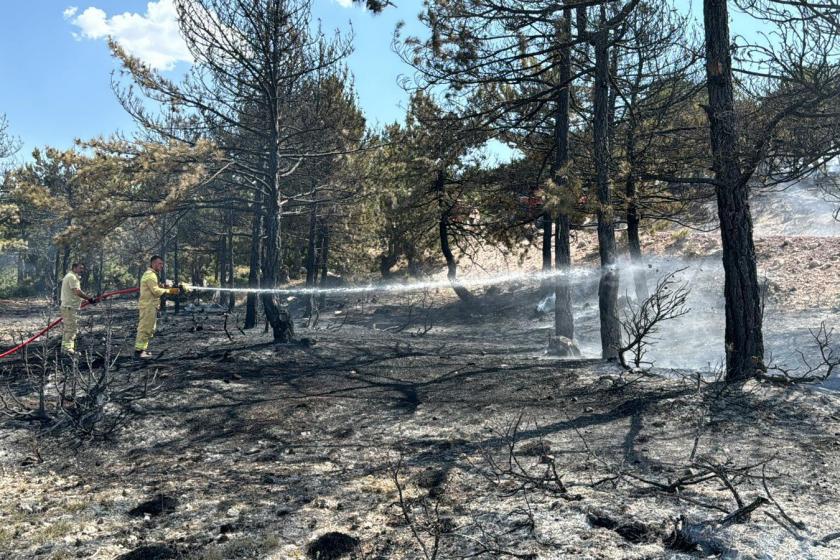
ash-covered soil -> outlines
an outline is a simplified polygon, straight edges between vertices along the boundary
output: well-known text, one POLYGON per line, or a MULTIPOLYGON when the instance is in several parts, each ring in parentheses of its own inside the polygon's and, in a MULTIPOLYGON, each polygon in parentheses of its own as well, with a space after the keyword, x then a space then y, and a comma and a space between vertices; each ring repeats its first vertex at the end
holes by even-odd
MULTIPOLYGON (((124 424, 106 439, 85 439, 61 422, 51 425, 18 416, 2 416, 0 455, 0 558, 176 558, 205 559, 339 557, 380 559, 453 558, 840 558, 840 488, 835 480, 840 464, 840 398, 837 393, 751 382, 737 390, 699 381, 693 371, 661 370, 658 375, 624 374, 615 365, 594 360, 565 361, 545 357, 546 319, 531 316, 540 294, 521 288, 484 297, 479 308, 468 309, 446 297, 417 294, 398 298, 330 301, 313 328, 298 328, 299 343, 275 345, 261 329, 242 333, 220 313, 168 315, 151 347, 159 357, 147 366, 122 357, 113 375, 121 387, 148 382, 149 392, 104 407, 106 420, 124 412, 124 424), (756 511, 722 523, 729 514, 754 503, 756 511)), ((95 327, 84 335, 81 347, 102 352, 105 317, 112 316, 115 345, 129 351, 134 332, 133 304, 124 302, 84 313, 95 327)), ((36 404, 21 358, 2 363, 4 380, 21 402, 36 404)))

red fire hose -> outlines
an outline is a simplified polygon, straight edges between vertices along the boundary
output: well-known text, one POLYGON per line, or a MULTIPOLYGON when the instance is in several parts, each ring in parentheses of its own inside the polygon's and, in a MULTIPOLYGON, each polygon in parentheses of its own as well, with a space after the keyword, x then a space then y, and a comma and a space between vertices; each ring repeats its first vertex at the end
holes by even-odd
MULTIPOLYGON (((63 318, 58 318, 52 322, 42 330, 24 342, 0 354, 0 359, 10 356, 39 338, 62 322, 63 318)), ((125 289, 108 292, 102 294, 96 299, 99 301, 115 296, 135 293, 139 291, 139 287, 134 287, 125 289)), ((91 305, 87 302, 82 303, 81 308, 91 305)))

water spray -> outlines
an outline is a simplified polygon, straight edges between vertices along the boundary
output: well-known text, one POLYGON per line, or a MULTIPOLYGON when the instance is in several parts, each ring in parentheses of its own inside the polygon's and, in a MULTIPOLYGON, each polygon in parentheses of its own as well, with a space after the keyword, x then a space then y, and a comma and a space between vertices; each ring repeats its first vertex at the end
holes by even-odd
MULTIPOLYGON (((600 269, 577 269, 525 272, 520 272, 498 275, 469 277, 452 280, 447 278, 443 279, 404 283, 373 283, 362 285, 326 288, 316 287, 284 288, 227 288, 184 285, 188 292, 206 292, 225 293, 295 295, 355 295, 373 293, 406 293, 447 288, 457 286, 468 288, 483 287, 529 282, 541 282, 561 277, 578 282, 601 275, 600 269)), ((615 265, 610 269, 618 269, 615 265)))
MULTIPOLYGON (((455 286, 470 288, 506 285, 507 284, 544 282, 562 277, 568 279, 570 283, 579 283, 599 276, 606 271, 631 270, 635 265, 624 265, 620 267, 616 264, 604 267, 585 269, 580 268, 540 271, 523 271, 498 275, 466 277, 452 280, 448 278, 406 283, 371 283, 364 285, 326 288, 314 287, 286 288, 229 288, 196 286, 181 284, 183 292, 201 292, 259 294, 266 293, 291 296, 330 295, 338 296, 377 293, 395 294, 449 288, 455 286)), ((8 357, 35 341, 62 322, 60 317, 45 328, 19 345, 0 353, 0 358, 8 357)), ((103 294, 97 299, 102 299, 139 292, 139 288, 135 287, 103 294)), ((86 307, 88 303, 83 303, 81 307, 86 307)))

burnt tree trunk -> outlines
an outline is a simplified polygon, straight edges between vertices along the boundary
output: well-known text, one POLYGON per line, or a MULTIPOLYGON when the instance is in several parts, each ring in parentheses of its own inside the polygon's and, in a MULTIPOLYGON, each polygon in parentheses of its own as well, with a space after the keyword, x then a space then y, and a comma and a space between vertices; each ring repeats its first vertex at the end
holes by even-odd
MULTIPOLYGON (((227 282, 227 256, 228 254, 226 244, 226 235, 220 235, 217 242, 217 278, 219 287, 225 287, 227 282)), ((225 297, 222 292, 221 298, 225 297)))
POLYGON ((62 277, 67 274, 70 267, 70 247, 65 247, 63 252, 62 265, 62 274, 61 272, 62 277))
MULTIPOLYGON (((227 265, 227 284, 229 288, 234 289, 235 287, 235 275, 233 239, 233 214, 228 212, 227 235, 226 245, 227 251, 227 255, 226 259, 227 265)), ((228 300, 227 307, 230 312, 235 306, 236 296, 235 292, 231 291, 228 295, 228 300)))
MULTIPOLYGON (((569 157, 569 107, 571 80, 571 50, 569 44, 571 33, 571 10, 565 9, 561 31, 559 55, 558 59, 560 87, 556 98, 554 139, 555 143, 555 156, 551 169, 553 180, 567 184, 565 173, 569 157)), ((556 219, 555 228, 555 267, 559 274, 554 278, 555 306, 555 335, 574 340, 574 320, 571 301, 571 289, 569 278, 565 274, 571 266, 570 229, 571 222, 565 209, 561 208, 556 219)))
MULTIPOLYGON (((158 280, 161 285, 165 285, 168 269, 166 264, 167 254, 167 220, 165 215, 161 222, 161 234, 159 252, 160 257, 164 260, 164 266, 158 274, 158 280)), ((166 311, 166 295, 160 297, 160 309, 161 317, 163 317, 166 311)))
POLYGON ((546 273, 550 272, 552 268, 552 219, 550 213, 546 211, 541 215, 539 220, 542 231, 542 270, 546 273))
POLYGON ((103 290, 104 259, 104 249, 100 248, 98 255, 98 260, 96 280, 96 290, 97 294, 101 294, 103 290))
POLYGON ((389 278, 391 275, 391 269, 398 261, 398 255, 394 252, 389 252, 389 253, 381 255, 379 264, 380 272, 382 278, 389 278))
POLYGON ((321 269, 322 262, 321 258, 323 246, 323 231, 322 222, 324 218, 318 218, 315 237, 315 269, 313 279, 313 285, 318 286, 320 285, 322 268, 321 269))
POLYGON ((221 286, 220 278, 220 274, 221 264, 223 259, 223 255, 219 246, 220 240, 217 240, 216 249, 216 258, 214 262, 214 282, 219 284, 221 286))
MULTIPOLYGON (((260 251, 261 245, 260 239, 262 227, 261 191, 257 189, 254 195, 252 223, 250 244, 249 267, 249 289, 255 289, 259 288, 260 251)), ((244 328, 249 329, 256 326, 257 304, 257 293, 248 293, 246 303, 246 310, 244 328)))
POLYGON ((726 381, 736 381, 751 377, 763 370, 764 350, 762 328, 762 307, 756 267, 752 222, 748 199, 749 188, 738 161, 738 125, 735 112, 733 89, 727 0, 703 0, 706 51, 707 88, 709 99, 707 114, 710 126, 710 138, 716 187, 716 194, 722 241, 726 326, 725 331, 726 381))
MULTIPOLYGON (((179 237, 177 229, 173 241, 173 284, 178 285, 180 281, 179 242, 178 239, 179 237)), ((181 298, 175 298, 175 314, 180 313, 180 304, 181 298)))
MULTIPOLYGON (((643 303, 650 295, 647 285, 647 277, 642 260, 641 246, 639 229, 641 218, 639 212, 636 179, 636 168, 637 164, 636 151, 636 134, 638 126, 638 117, 635 110, 629 110, 625 148, 628 165, 628 171, 625 183, 627 234, 628 240, 628 251, 631 263, 637 301, 643 303)), ((633 89, 630 99, 631 108, 635 107, 638 96, 638 89, 643 76, 644 64, 644 59, 639 55, 633 89)))
POLYGON ((646 300, 650 295, 647 285, 647 276, 642 257, 639 227, 640 223, 640 218, 638 210, 635 178, 631 172, 628 176, 625 186, 625 192, 627 199, 626 219, 627 223, 628 249, 631 263, 637 301, 641 302, 646 300))
MULTIPOLYGON (((309 225, 308 232, 306 262, 306 287, 310 289, 314 288, 317 274, 316 235, 317 237, 317 202, 313 201, 310 205, 309 225)), ((307 317, 311 318, 314 311, 315 303, 315 295, 312 293, 307 296, 307 317)))
MULTIPOLYGON (((329 245, 330 238, 329 231, 329 225, 327 224, 325 219, 321 226, 321 247, 319 255, 320 262, 321 276, 320 284, 321 288, 328 288, 328 267, 329 245)), ((326 303, 326 293, 322 290, 319 304, 323 309, 326 303)))
POLYGON ((58 304, 60 301, 60 294, 62 279, 60 275, 61 257, 61 248, 56 245, 53 266, 53 275, 52 298, 54 303, 58 304))
POLYGON ((617 309, 618 291, 618 275, 615 267, 616 253, 615 230, 609 176, 609 147, 608 143, 609 127, 609 30, 603 24, 605 16, 603 5, 601 11, 601 25, 594 37, 595 58, 594 107, 594 155, 596 171, 596 187, 599 204, 597 213, 599 249, 601 268, 601 275, 599 285, 599 304, 602 357, 606 359, 617 359, 620 346, 620 329, 617 309))
MULTIPOLYGON (((449 238, 449 223, 452 206, 445 201, 445 186, 446 176, 444 171, 438 171, 435 183, 435 190, 437 194, 438 203, 438 207, 440 211, 439 220, 439 234, 441 249, 447 265, 447 276, 453 289, 460 300, 466 303, 472 303, 475 297, 463 286, 457 280, 457 263, 451 250, 449 238)), ((549 222, 549 232, 550 230, 550 220, 549 222)))
POLYGON ((17 267, 17 284, 20 288, 23 286, 25 279, 25 266, 24 255, 23 251, 18 251, 16 263, 17 267))
MULTIPOLYGON (((262 287, 267 288, 276 288, 278 276, 278 263, 281 215, 280 198, 280 192, 281 174, 279 168, 279 135, 276 111, 272 116, 273 120, 268 167, 268 175, 271 188, 265 200, 265 221, 264 225, 265 243, 262 266, 262 287)), ((276 342, 290 342, 294 335, 293 325, 289 313, 277 305, 273 292, 261 292, 261 298, 266 318, 272 329, 273 337, 276 342)))

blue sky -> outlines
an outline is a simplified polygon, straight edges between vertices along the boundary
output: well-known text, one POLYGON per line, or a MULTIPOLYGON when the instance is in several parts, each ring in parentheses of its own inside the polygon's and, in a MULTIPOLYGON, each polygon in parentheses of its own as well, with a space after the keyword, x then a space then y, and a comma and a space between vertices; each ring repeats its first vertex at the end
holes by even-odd
MULTIPOLYGON (((6 113, 13 133, 25 142, 20 156, 26 157, 35 146, 70 147, 75 138, 88 138, 117 131, 132 131, 133 123, 116 101, 110 87, 110 74, 116 65, 108 50, 103 33, 115 33, 127 40, 146 58, 168 69, 167 57, 177 58, 178 50, 167 26, 148 22, 160 0, 91 0, 87 3, 76 0, 4 0, 0 9, 0 114, 6 113), (91 7, 102 11, 86 12, 91 7), (84 29, 92 36, 83 37, 84 29)), ((349 62, 362 106, 371 124, 401 120, 406 97, 397 84, 397 76, 407 71, 390 48, 393 31, 398 21, 405 20, 410 31, 421 32, 416 16, 422 5, 422 0, 401 0, 397 9, 375 16, 358 7, 344 7, 335 0, 313 0, 313 16, 321 20, 325 31, 354 29, 356 49, 349 62)), ((188 62, 174 62, 172 69, 163 71, 174 77, 187 66, 188 62)))
MULTIPOLYGON (((180 60, 185 57, 172 16, 171 0, 88 0, 4 0, 0 9, 0 113, 6 113, 13 133, 23 139, 24 147, 20 155, 24 158, 35 147, 47 145, 63 148, 71 146, 74 138, 88 138, 117 131, 132 131, 133 123, 116 101, 110 87, 110 73, 117 66, 109 53, 105 40, 107 35, 113 35, 136 54, 176 77, 189 63, 180 60)), ((376 17, 359 7, 345 6, 350 0, 313 0, 313 16, 321 21, 326 32, 336 29, 347 31, 351 25, 355 35, 355 51, 348 62, 353 73, 361 105, 372 125, 401 120, 407 96, 398 85, 398 77, 408 71, 391 49, 393 31, 398 21, 406 21, 405 34, 418 34, 424 31, 415 17, 422 7, 422 0, 396 0, 397 6, 376 17)), ((750 23, 736 17, 735 30, 750 28, 750 23)))

